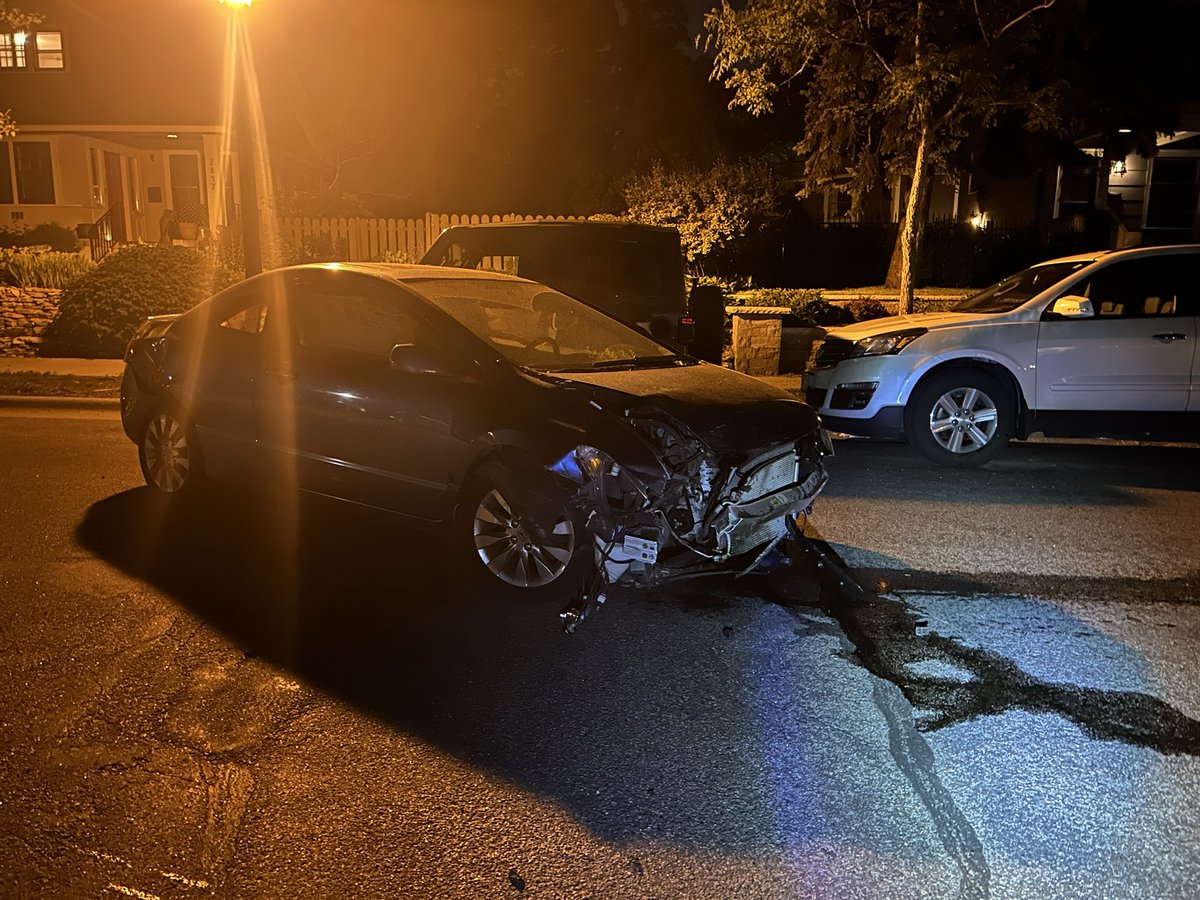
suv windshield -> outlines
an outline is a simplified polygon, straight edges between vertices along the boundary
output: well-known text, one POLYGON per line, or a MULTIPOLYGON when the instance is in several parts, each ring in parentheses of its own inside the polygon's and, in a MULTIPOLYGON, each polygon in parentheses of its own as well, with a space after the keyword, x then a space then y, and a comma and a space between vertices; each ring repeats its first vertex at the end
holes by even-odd
POLYGON ((445 312, 515 365, 545 372, 684 365, 693 362, 649 337, 572 298, 538 284, 521 281, 439 278, 406 282, 408 286, 445 312))
POLYGON ((1077 260, 1036 266, 1013 275, 986 289, 963 300, 952 309, 956 312, 1002 313, 1012 311, 1030 299, 1073 273, 1090 264, 1094 260, 1077 260))

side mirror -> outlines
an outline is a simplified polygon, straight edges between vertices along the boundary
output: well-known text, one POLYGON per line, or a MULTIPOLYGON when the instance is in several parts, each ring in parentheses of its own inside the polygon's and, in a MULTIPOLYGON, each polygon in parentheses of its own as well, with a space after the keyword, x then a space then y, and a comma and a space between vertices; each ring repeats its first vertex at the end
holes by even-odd
POLYGON ((1047 311, 1057 317, 1068 318, 1089 318, 1095 315, 1091 300, 1080 296, 1068 295, 1057 298, 1047 311))
POLYGON ((444 374, 454 371, 456 367, 449 354, 440 348, 409 343, 395 345, 389 353, 389 362, 393 369, 413 374, 444 374))

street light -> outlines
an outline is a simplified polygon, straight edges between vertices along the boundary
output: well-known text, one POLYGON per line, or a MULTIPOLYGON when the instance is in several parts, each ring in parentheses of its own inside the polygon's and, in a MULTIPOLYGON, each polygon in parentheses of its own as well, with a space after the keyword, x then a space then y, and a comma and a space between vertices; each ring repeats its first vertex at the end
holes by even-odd
MULTIPOLYGON (((245 66, 249 64, 243 54, 235 51, 233 65, 235 82, 232 89, 233 124, 238 152, 238 164, 241 189, 241 222, 245 276, 249 278, 262 272, 261 224, 258 205, 257 176, 254 161, 251 118, 249 106, 251 94, 245 66)), ((231 21, 228 36, 229 46, 239 49, 239 40, 247 37, 243 23, 236 20, 231 21)), ((253 0, 218 0, 222 4, 232 7, 235 14, 251 6, 253 0)))

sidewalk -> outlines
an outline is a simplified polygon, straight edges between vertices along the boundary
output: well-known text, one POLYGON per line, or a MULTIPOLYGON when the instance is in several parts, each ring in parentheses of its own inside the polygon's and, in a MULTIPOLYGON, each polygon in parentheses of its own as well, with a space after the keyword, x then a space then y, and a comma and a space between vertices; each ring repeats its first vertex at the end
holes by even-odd
POLYGON ((123 360, 19 357, 0 357, 0 372, 6 373, 17 372, 34 372, 40 374, 70 375, 86 377, 120 376, 123 371, 123 360))

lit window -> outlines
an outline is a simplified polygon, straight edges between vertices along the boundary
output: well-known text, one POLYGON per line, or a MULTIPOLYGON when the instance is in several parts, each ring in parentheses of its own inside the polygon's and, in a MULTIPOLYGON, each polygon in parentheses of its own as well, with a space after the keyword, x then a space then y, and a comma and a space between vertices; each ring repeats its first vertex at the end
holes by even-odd
POLYGON ((35 40, 37 65, 38 69, 64 69, 64 58, 61 32, 54 31, 44 32, 40 31, 36 33, 35 40))
POLYGON ((15 34, 11 33, 0 33, 0 68, 26 68, 25 42, 26 36, 22 33, 15 34))

